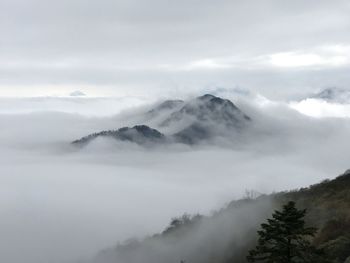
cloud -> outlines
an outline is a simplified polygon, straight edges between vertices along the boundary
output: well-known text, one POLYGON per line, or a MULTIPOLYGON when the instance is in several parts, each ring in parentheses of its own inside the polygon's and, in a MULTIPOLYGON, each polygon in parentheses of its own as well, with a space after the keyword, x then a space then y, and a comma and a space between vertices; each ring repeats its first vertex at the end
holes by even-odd
MULTIPOLYGON (((105 95, 110 94, 119 95, 127 90, 136 94, 146 93, 151 87, 158 90, 172 90, 174 84, 184 92, 192 85, 191 80, 202 83, 206 86, 216 82, 221 82, 222 74, 233 75, 224 79, 230 85, 245 85, 259 74, 265 79, 273 78, 268 69, 264 68, 265 62, 271 67, 280 67, 291 70, 295 68, 308 66, 325 68, 344 67, 348 65, 348 56, 342 56, 350 42, 348 34, 350 24, 348 2, 343 0, 330 1, 295 1, 288 3, 275 0, 251 1, 232 1, 222 0, 216 3, 206 0, 177 1, 176 4, 167 1, 153 0, 145 2, 133 0, 127 2, 119 0, 90 1, 88 6, 82 0, 67 1, 54 1, 49 4, 42 0, 16 1, 4 0, 0 12, 1 55, 0 72, 0 95, 20 96, 25 93, 39 95, 38 87, 43 87, 49 96, 70 86, 70 90, 81 89, 80 85, 89 87, 89 94, 105 95), (314 50, 324 46, 339 47, 332 51, 314 50), (243 68, 249 72, 240 72, 243 68)), ((308 80, 303 79, 303 86, 287 84, 282 81, 278 84, 286 94, 295 89, 300 90, 309 85, 308 80)), ((259 80, 255 88, 261 92, 267 89, 272 93, 276 89, 269 83, 259 80)), ((327 77, 327 81, 339 82, 345 85, 350 82, 346 79, 337 80, 340 70, 327 77)), ((318 72, 317 77, 323 78, 324 72, 318 72)))
POLYGON ((89 117, 106 116, 112 116, 128 109, 139 107, 147 102, 147 98, 141 97, 102 97, 74 96, 55 96, 47 97, 43 96, 39 97, 11 98, 0 98, 0 114, 24 114, 46 112, 61 112, 65 113, 78 114, 89 117))
MULTIPOLYGON (((42 109, 36 112, 19 112, 24 102, 20 99, 12 99, 7 113, 0 113, 0 156, 2 170, 0 178, 0 207, 2 211, 1 223, 6 227, 1 236, 0 261, 17 263, 25 261, 30 263, 65 262, 89 257, 99 250, 134 236, 139 237, 161 231, 172 217, 186 212, 207 214, 233 199, 241 197, 246 189, 255 189, 263 193, 300 187, 337 175, 348 167, 347 152, 349 148, 348 137, 350 125, 347 119, 315 119, 304 116, 291 109, 284 102, 275 102, 255 104, 254 100, 243 101, 243 97, 235 103, 255 121, 253 127, 242 135, 233 147, 215 146, 158 148, 152 151, 102 140, 82 150, 71 148, 69 143, 75 139, 95 131, 113 129, 137 121, 136 115, 145 109, 132 109, 127 113, 112 117, 92 117, 84 110, 89 107, 98 108, 93 100, 80 101, 86 98, 76 98, 75 110, 71 112, 49 112, 42 109), (85 112, 85 116, 74 114, 75 111, 85 112)), ((49 109, 67 109, 67 102, 63 99, 41 98, 39 103, 51 105, 49 109)), ((111 100, 99 98, 101 105, 110 104, 111 100)))
POLYGON ((268 56, 270 64, 275 67, 288 68, 297 68, 310 67, 318 69, 324 67, 336 67, 345 66, 350 64, 350 47, 341 45, 335 45, 333 46, 327 46, 314 48, 313 50, 308 51, 304 51, 284 52, 273 54, 268 56))
POLYGON ((328 45, 326 46, 318 46, 310 48, 306 50, 294 50, 268 54, 263 54, 256 56, 239 56, 227 57, 207 58, 190 62, 182 66, 172 67, 169 65, 164 65, 164 68, 171 70, 201 70, 205 69, 212 70, 238 69, 253 70, 262 70, 267 67, 277 70, 278 69, 295 68, 300 70, 306 68, 317 69, 339 67, 350 65, 350 45, 328 45))
POLYGON ((350 118, 350 104, 346 104, 332 103, 325 101, 317 99, 307 99, 299 102, 292 102, 290 103, 290 107, 298 111, 303 114, 313 117, 321 118, 324 117, 350 118))
POLYGON ((186 64, 182 65, 171 65, 167 64, 163 65, 160 65, 160 69, 164 69, 172 71, 182 71, 203 70, 214 70, 231 68, 233 66, 232 65, 224 63, 214 59, 206 58, 207 59, 202 59, 190 62, 186 64))

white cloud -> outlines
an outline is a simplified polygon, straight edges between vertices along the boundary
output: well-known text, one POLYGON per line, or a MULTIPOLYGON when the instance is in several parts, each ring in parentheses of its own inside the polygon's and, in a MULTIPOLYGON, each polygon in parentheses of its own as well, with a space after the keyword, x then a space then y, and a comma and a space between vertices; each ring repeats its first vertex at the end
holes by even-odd
MULTIPOLYGON (((338 174, 348 168, 349 126, 345 119, 333 120, 306 118, 280 103, 270 103, 262 98, 258 98, 259 106, 242 107, 254 120, 254 129, 243 134, 242 141, 238 141, 234 149, 223 149, 218 147, 164 149, 148 151, 137 148, 130 150, 109 144, 108 148, 98 144, 75 152, 69 146, 70 141, 95 131, 118 128, 122 123, 119 118, 88 118, 74 114, 47 112, 18 114, 0 114, 0 159, 2 170, 0 177, 0 197, 1 220, 7 226, 0 237, 0 262, 33 262, 37 263, 56 262, 69 262, 68 260, 91 255, 95 252, 130 237, 154 233, 162 230, 171 217, 187 212, 192 213, 208 213, 211 209, 220 207, 225 202, 241 196, 245 189, 254 189, 263 192, 301 187, 338 174)), ((74 107, 68 106, 64 99, 39 98, 40 105, 47 105, 49 109, 84 111, 88 108, 97 109, 96 101, 76 98, 74 107)), ((1 105, 14 113, 23 107, 23 100, 13 99, 6 104, 2 101, 1 105)), ((110 105, 110 100, 102 98, 99 105, 110 105)), ((28 108, 37 107, 33 101, 28 101, 28 108)))
POLYGON ((323 46, 314 48, 309 50, 293 51, 283 52, 272 54, 267 56, 268 60, 267 62, 274 67, 287 68, 301 68, 305 67, 320 68, 320 67, 324 68, 345 66, 350 64, 350 47, 341 45, 331 45, 329 46, 323 46))
POLYGON ((223 69, 230 68, 231 66, 231 65, 223 63, 219 61, 215 61, 214 59, 204 59, 202 60, 194 61, 185 67, 185 69, 191 70, 200 69, 223 69))
POLYGON ((281 52, 268 54, 262 54, 254 56, 250 56, 246 55, 205 58, 195 60, 182 64, 163 64, 158 68, 174 71, 187 71, 216 70, 228 70, 232 69, 255 70, 262 70, 267 68, 274 69, 287 68, 306 69, 323 69, 346 66, 350 64, 350 46, 346 45, 334 44, 335 45, 318 46, 304 50, 289 50, 281 52))
POLYGON ((308 99, 298 102, 292 102, 290 103, 290 107, 294 109, 303 114, 313 117, 322 118, 327 117, 350 118, 350 104, 342 104, 326 102, 327 101, 316 99, 308 99))
POLYGON ((159 69, 167 70, 172 71, 187 71, 218 70, 223 70, 232 68, 234 65, 230 59, 226 58, 201 58, 203 59, 194 60, 187 63, 179 64, 163 64, 159 65, 159 69))
POLYGON ((270 56, 270 62, 273 66, 278 67, 298 67, 309 66, 320 65, 324 64, 325 61, 318 55, 314 54, 300 54, 292 52, 287 52, 283 53, 279 53, 271 55, 270 56))
POLYGON ((57 112, 77 114, 89 117, 96 117, 111 116, 132 108, 138 107, 150 101, 141 97, 98 97, 76 96, 53 96, 51 97, 39 97, 17 98, 0 98, 0 114, 22 114, 46 112, 57 112))

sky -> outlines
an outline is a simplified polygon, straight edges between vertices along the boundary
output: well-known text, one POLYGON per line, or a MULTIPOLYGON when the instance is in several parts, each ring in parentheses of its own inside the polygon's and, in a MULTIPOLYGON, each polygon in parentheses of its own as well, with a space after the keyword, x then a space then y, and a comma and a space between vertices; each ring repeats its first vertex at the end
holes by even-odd
POLYGON ((263 0, 221 0, 217 1, 201 0, 150 0, 146 1, 128 0, 106 0, 96 1, 68 0, 56 1, 34 0, 0 0, 0 96, 59 96, 66 95, 75 90, 80 90, 91 96, 167 96, 186 92, 198 93, 204 88, 224 87, 229 88, 237 86, 253 90, 273 99, 284 98, 330 86, 349 87, 350 79, 348 72, 350 63, 350 16, 350 2, 345 0, 328 1, 324 0, 297 1, 263 0))

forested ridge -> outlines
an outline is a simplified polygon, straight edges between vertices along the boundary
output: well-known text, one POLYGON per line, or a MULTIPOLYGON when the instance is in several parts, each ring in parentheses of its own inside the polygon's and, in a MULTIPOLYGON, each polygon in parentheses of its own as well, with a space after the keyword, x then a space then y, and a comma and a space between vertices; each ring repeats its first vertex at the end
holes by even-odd
POLYGON ((248 251, 254 247, 258 238, 256 233, 260 226, 275 210, 279 209, 287 202, 294 201, 298 209, 306 209, 305 221, 307 226, 318 228, 315 236, 310 239, 312 245, 325 251, 330 263, 350 263, 350 170, 332 180, 326 180, 320 183, 305 188, 266 195, 261 195, 257 197, 253 194, 249 194, 243 199, 230 202, 226 207, 209 216, 193 215, 185 215, 172 219, 170 225, 161 233, 148 237, 143 240, 132 240, 101 252, 96 258, 96 262, 141 263, 167 262, 230 263, 240 263, 247 262, 248 251))

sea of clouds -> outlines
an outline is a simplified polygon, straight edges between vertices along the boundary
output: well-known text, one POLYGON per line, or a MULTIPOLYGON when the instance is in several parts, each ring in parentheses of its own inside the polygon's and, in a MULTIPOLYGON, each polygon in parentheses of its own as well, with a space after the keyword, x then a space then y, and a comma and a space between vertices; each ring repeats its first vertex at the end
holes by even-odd
POLYGON ((224 94, 252 118, 253 125, 234 142, 192 147, 177 145, 146 149, 130 144, 107 140, 97 140, 85 148, 79 149, 73 147, 70 142, 90 133, 135 124, 140 120, 139 115, 151 107, 155 101, 142 98, 94 98, 88 97, 66 98, 55 97, 37 98, 0 98, 0 205, 1 213, 0 262, 19 263, 76 262, 90 257, 100 250, 132 237, 140 237, 164 230, 171 217, 187 212, 208 214, 233 199, 242 197, 247 189, 253 189, 262 193, 299 188, 327 178, 333 178, 348 168, 350 143, 348 136, 350 131, 349 106, 345 104, 339 105, 341 114, 310 114, 314 107, 324 107, 319 112, 329 112, 326 108, 336 104, 315 100, 305 106, 306 100, 294 102, 271 101, 261 96, 224 94))

